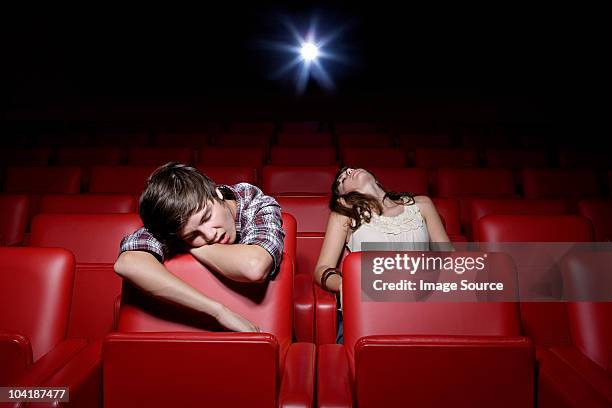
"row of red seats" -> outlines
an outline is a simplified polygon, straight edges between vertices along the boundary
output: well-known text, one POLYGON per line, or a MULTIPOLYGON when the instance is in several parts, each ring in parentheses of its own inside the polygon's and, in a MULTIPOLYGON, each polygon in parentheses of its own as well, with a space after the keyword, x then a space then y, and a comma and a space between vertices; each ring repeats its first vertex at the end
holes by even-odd
POLYGON ((117 303, 122 281, 111 272, 121 237, 142 225, 136 214, 97 215, 40 215, 35 219, 31 240, 33 246, 69 248, 72 252, 57 248, 0 248, 0 359, 4 362, 0 382, 1 386, 69 386, 71 406, 101 407, 103 393, 104 406, 128 406, 193 405, 194 397, 202 404, 216 406, 282 406, 312 406, 314 386, 314 344, 291 344, 292 316, 291 309, 294 247, 290 243, 295 234, 295 220, 289 215, 283 214, 283 224, 288 241, 278 278, 264 285, 234 286, 218 279, 190 256, 178 257, 166 264, 169 269, 209 296, 220 301, 258 324, 265 333, 236 334, 214 333, 219 328, 209 321, 174 309, 172 318, 155 313, 159 307, 153 298, 142 298, 126 286, 122 291, 122 301, 117 303), (150 381, 159 374, 171 379, 173 370, 182 373, 174 384, 160 389, 158 395, 152 395, 150 381), (146 335, 147 339, 130 352, 140 335, 127 333, 145 331, 202 332, 146 335), (160 370, 159 361, 147 360, 146 355, 172 359, 172 367, 160 370), (187 387, 180 377, 188 372, 198 387, 187 387), (123 334, 116 334, 102 341, 102 337, 115 329, 123 334), (145 384, 148 392, 133 386, 135 381, 145 384), (191 325, 177 323, 182 318, 191 321, 191 325), (131 362, 126 366, 125 352, 131 356, 131 362), (140 372, 133 378, 131 368, 140 372), (143 373, 154 374, 149 379, 143 373))
MULTIPOLYGON (((250 143, 240 143, 235 146, 223 145, 201 147, 195 143, 180 147, 131 147, 124 150, 118 147, 64 147, 54 151, 50 148, 4 149, 0 155, 0 163, 7 165, 78 165, 82 166, 127 164, 132 165, 160 165, 169 161, 213 165, 224 165, 223 159, 228 159, 228 165, 249 165, 260 167, 266 163, 276 165, 335 165, 339 162, 361 167, 401 167, 412 166, 426 168, 452 167, 465 168, 480 167, 517 169, 524 168, 542 168, 551 167, 551 152, 543 150, 513 149, 486 149, 481 152, 474 148, 447 148, 414 146, 407 150, 377 143, 372 146, 335 147, 317 142, 311 145, 299 147, 288 145, 273 146, 269 150, 266 145, 259 145, 256 140, 249 139, 250 143)), ((588 167, 599 168, 609 168, 612 164, 605 153, 600 151, 559 150, 555 162, 562 168, 588 167)), ((312 141, 317 139, 307 138, 312 141)))
MULTIPOLYGON (((115 252, 121 234, 140 225, 136 216, 84 216, 50 215, 37 217, 32 238, 33 244, 70 247, 76 254, 75 291, 71 302, 69 293, 73 283, 16 286, 21 280, 40 281, 41 264, 65 269, 70 260, 47 262, 44 253, 24 253, 29 262, 16 260, 18 253, 2 249, 10 260, 2 263, 3 310, 15 310, 20 314, 0 323, 10 344, 17 344, 7 359, 15 370, 4 375, 17 375, 17 385, 71 386, 71 398, 98 405, 102 394, 108 406, 187 404, 197 401, 225 405, 247 401, 268 406, 275 401, 309 407, 313 402, 314 348, 305 344, 291 344, 287 328, 291 298, 291 280, 296 228, 294 219, 284 214, 284 225, 288 238, 285 263, 279 278, 266 289, 263 301, 261 289, 230 285, 230 290, 189 256, 179 257, 167 263, 168 268, 205 293, 222 300, 260 325, 270 335, 208 334, 182 334, 177 332, 202 330, 211 324, 197 319, 197 325, 184 325, 192 317, 174 309, 172 317, 159 313, 159 304, 125 289, 117 321, 118 332, 170 331, 174 333, 139 333, 111 335, 103 344, 95 339, 112 325, 112 311, 117 286, 110 289, 97 279, 108 280, 111 274, 101 272, 112 265, 103 257, 115 252), (60 287, 53 297, 38 295, 26 298, 18 295, 28 290, 49 290, 60 287), (88 337, 82 328, 94 326, 104 320, 88 346, 76 337, 88 337), (30 299, 46 300, 48 312, 43 316, 35 313, 30 299), (90 304, 108 292, 103 312, 90 304), (31 345, 21 337, 18 343, 10 330, 25 333, 31 345), (53 312, 52 328, 40 324, 53 312), (227 377, 245 378, 238 387, 227 377), (232 384, 233 396, 223 391, 227 383, 232 384), (77 307, 68 319, 68 307, 77 307), (107 235, 91 233, 96 230, 107 231, 107 235), (151 394, 150 389, 169 391, 151 394)), ((610 393, 610 304, 565 304, 527 303, 479 303, 444 304, 436 303, 361 303, 360 254, 352 254, 344 263, 345 345, 320 345, 317 354, 317 396, 319 406, 400 406, 416 401, 435 405, 532 406, 536 382, 539 406, 554 406, 561 401, 568 406, 605 406, 612 401, 610 393), (537 380, 535 366, 536 358, 539 365, 537 380)), ((484 242, 592 241, 593 233, 587 220, 577 216, 486 216, 479 221, 479 232, 484 242)), ((316 329, 335 332, 335 321, 318 318, 335 313, 335 299, 331 310, 316 305, 316 329)), ((317 291, 317 301, 324 305, 330 293, 317 291)), ((53 278, 61 281, 63 273, 54 273, 53 278)))
MULTIPOLYGON (((483 169, 443 168, 432 170, 420 168, 405 168, 367 167, 389 190, 408 191, 418 194, 429 193, 443 197, 485 195, 498 195, 511 196, 518 195, 515 186, 517 176, 526 198, 574 197, 602 196, 605 192, 600 179, 601 173, 588 169, 525 169, 517 174, 508 169, 483 169)), ((261 174, 254 165, 234 166, 227 163, 222 166, 197 166, 218 183, 252 182, 256 184, 260 174, 263 188, 269 194, 290 193, 328 194, 338 168, 334 166, 263 166, 261 174)), ((15 166, 8 168, 5 180, 5 192, 60 193, 77 193, 81 190, 82 172, 79 166, 15 166)), ((87 192, 101 193, 137 193, 141 191, 147 178, 156 167, 152 166, 92 166, 87 192)), ((612 170, 607 173, 608 184, 612 186, 612 170)))
MULTIPOLYGON (((461 224, 466 234, 471 237, 472 228, 470 202, 474 198, 521 198, 515 185, 517 175, 508 169, 440 169, 435 172, 417 168, 392 169, 388 168, 369 168, 389 190, 409 191, 415 194, 427 194, 442 198, 458 198, 460 203, 461 224), (435 181, 430 189, 430 181, 435 181)), ((564 199, 571 213, 577 211, 577 202, 582 199, 603 197, 605 189, 600 184, 598 173, 588 170, 528 169, 521 172, 523 197, 531 199, 564 199)), ((59 167, 10 167, 7 171, 5 193, 26 193, 30 198, 29 217, 39 212, 40 195, 52 193, 76 194, 81 191, 81 169, 77 167, 59 167)), ((330 193, 330 187, 337 170, 331 166, 264 166, 262 189, 271 195, 304 194, 326 195, 330 193)), ((117 193, 138 194, 142 191, 146 179, 156 167, 152 166, 94 166, 91 172, 88 189, 89 193, 117 193)), ((257 170, 250 167, 200 167, 203 171, 218 183, 231 184, 246 182, 257 184, 257 170)), ((608 179, 612 190, 612 172, 608 172, 608 179)))

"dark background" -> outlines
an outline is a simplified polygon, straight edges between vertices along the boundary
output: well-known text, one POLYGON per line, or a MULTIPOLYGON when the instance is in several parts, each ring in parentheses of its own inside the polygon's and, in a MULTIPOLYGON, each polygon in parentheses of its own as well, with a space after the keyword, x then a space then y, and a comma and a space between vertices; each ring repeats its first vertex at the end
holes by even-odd
POLYGON ((162 5, 128 9, 123 5, 102 5, 97 8, 6 10, 2 18, 1 106, 3 118, 88 119, 148 119, 194 117, 210 119, 400 119, 424 111, 466 117, 475 111, 494 120, 555 124, 563 129, 585 126, 595 129, 605 126, 609 103, 609 48, 602 10, 511 4, 494 9, 481 6, 453 8, 437 3, 426 9, 407 2, 373 2, 364 5, 332 3, 260 3, 251 6, 230 2, 219 5, 203 3, 187 7, 162 5), (291 75, 274 80, 269 75, 289 58, 260 47, 263 40, 292 41, 281 21, 282 15, 290 19, 302 33, 313 15, 318 17, 320 32, 339 27, 347 27, 332 45, 350 59, 348 64, 326 64, 336 84, 335 91, 327 91, 311 81, 303 95, 296 94, 291 75))

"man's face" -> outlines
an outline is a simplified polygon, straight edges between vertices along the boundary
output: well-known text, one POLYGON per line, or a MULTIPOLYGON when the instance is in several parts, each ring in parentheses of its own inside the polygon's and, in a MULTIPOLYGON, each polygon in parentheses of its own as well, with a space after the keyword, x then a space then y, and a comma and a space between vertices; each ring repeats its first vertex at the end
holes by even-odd
POLYGON ((203 209, 190 216, 186 224, 179 232, 179 237, 188 245, 195 248, 216 243, 223 244, 231 244, 235 242, 236 236, 235 220, 230 210, 230 205, 224 201, 220 202, 214 200, 208 202, 204 205, 203 209))

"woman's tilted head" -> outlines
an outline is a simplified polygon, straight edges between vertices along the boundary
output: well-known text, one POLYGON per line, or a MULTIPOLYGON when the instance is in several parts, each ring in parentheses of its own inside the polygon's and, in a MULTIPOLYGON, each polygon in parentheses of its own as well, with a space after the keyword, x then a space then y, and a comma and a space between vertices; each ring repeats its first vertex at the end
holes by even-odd
POLYGON ((405 192, 400 193, 396 192, 387 191, 381 183, 377 179, 374 174, 362 168, 343 167, 336 175, 331 187, 330 207, 331 211, 344 215, 351 219, 351 227, 354 231, 363 223, 369 223, 373 213, 382 214, 384 200, 388 199, 398 204, 404 204, 409 205, 414 203, 413 195, 405 192))

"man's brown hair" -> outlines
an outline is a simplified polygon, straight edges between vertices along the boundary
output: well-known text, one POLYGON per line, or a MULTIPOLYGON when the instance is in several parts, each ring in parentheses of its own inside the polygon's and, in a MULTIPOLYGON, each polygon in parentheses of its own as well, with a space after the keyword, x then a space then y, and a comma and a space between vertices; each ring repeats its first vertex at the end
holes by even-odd
POLYGON ((218 197, 215 188, 219 188, 225 198, 234 199, 232 191, 222 186, 217 186, 215 182, 195 168, 188 165, 176 162, 170 162, 158 168, 151 174, 146 183, 145 189, 140 198, 139 207, 140 216, 145 227, 158 239, 169 244, 179 241, 178 233, 188 220, 190 216, 198 212, 204 208, 205 204, 211 201, 223 201, 218 197))

